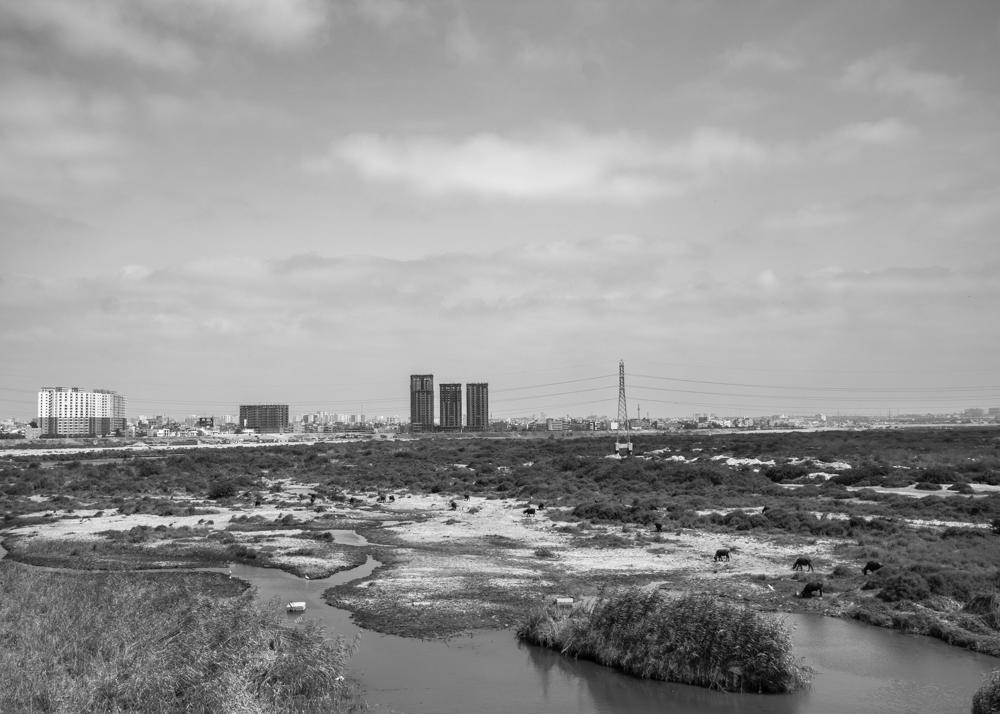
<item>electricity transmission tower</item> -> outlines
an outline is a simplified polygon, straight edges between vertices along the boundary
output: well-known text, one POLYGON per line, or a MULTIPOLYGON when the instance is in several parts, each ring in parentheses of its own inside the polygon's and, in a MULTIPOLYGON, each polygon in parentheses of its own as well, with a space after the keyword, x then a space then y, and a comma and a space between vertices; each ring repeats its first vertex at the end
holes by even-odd
POLYGON ((633 448, 630 437, 630 432, 625 390, 624 362, 620 359, 619 368, 618 426, 618 433, 616 436, 615 451, 622 458, 631 457, 633 448), (624 429, 624 436, 621 434, 624 429))

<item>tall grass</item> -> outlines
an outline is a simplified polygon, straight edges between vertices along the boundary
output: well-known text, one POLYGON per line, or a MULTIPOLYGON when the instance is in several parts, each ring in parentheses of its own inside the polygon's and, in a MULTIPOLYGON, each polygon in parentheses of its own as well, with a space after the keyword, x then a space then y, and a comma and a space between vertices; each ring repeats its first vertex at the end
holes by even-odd
POLYGON ((792 656, 790 638, 783 625, 773 617, 702 594, 689 594, 676 598, 669 598, 657 592, 633 588, 600 599, 591 610, 579 606, 567 614, 549 606, 531 611, 516 633, 519 639, 558 650, 567 655, 592 660, 639 677, 691 684, 730 692, 781 693, 805 687, 809 674, 792 656))
POLYGON ((331 644, 317 627, 291 627, 281 623, 278 608, 257 605, 251 592, 228 597, 210 596, 197 584, 211 576, 187 575, 70 574, 43 572, 7 561, 0 565, 0 711, 77 712, 263 712, 349 711, 354 700, 350 686, 343 678, 350 652, 343 640, 331 644))
POLYGON ((973 697, 971 709, 972 714, 993 714, 1000 711, 1000 670, 994 670, 975 693, 973 697))

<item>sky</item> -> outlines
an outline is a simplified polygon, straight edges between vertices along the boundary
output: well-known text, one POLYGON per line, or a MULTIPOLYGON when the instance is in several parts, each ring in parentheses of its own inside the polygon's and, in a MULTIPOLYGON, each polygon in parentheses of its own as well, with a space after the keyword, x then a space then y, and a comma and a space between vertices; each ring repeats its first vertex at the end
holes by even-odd
POLYGON ((510 0, 0 0, 0 416, 31 417, 40 386, 110 387, 126 395, 129 414, 235 414, 240 403, 289 403, 293 413, 323 411, 408 416, 410 373, 433 373, 437 382, 488 381, 493 416, 617 415, 619 360, 624 360, 629 411, 651 416, 939 412, 1000 405, 1000 4, 994 0, 748 0, 510 0))

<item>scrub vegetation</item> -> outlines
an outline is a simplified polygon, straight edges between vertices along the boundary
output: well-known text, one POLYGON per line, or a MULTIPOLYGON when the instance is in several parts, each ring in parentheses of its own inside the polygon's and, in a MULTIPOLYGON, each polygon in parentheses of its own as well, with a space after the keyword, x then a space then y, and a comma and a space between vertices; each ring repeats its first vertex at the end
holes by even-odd
POLYGON ((1000 711, 1000 670, 994 670, 973 696, 971 714, 994 714, 1000 711))
POLYGON ((354 710, 359 697, 344 676, 351 647, 342 641, 330 642, 319 629, 307 626, 288 627, 279 621, 276 608, 259 604, 240 582, 209 573, 70 574, 41 571, 14 562, 0 561, 0 712, 78 712, 344 712, 354 710))
POLYGON ((518 639, 558 650, 567 656, 591 660, 638 677, 684 683, 731 692, 762 693, 783 693, 801 688, 808 683, 808 671, 793 658, 789 633, 775 617, 704 594, 686 594, 673 599, 657 591, 634 588, 599 598, 593 607, 576 606, 571 611, 552 605, 532 611, 517 630, 518 639))
POLYGON ((971 427, 848 432, 707 434, 695 432, 640 435, 634 439, 636 459, 608 459, 609 439, 586 436, 439 437, 323 443, 239 449, 191 449, 153 455, 120 452, 57 457, 27 452, 0 463, 0 529, 37 525, 42 536, 9 536, 10 558, 40 564, 107 570, 244 562, 302 572, 339 559, 322 573, 345 568, 372 553, 388 565, 364 590, 344 588, 339 595, 365 625, 394 632, 409 621, 408 634, 442 634, 419 629, 443 602, 454 604, 435 626, 472 627, 511 623, 529 599, 560 592, 591 594, 602 585, 641 585, 674 577, 683 587, 725 595, 734 591, 758 609, 822 612, 936 637, 957 645, 1000 656, 1000 629, 994 600, 1000 579, 1000 429, 971 427), (823 582, 824 598, 795 598, 805 584, 786 562, 772 559, 753 572, 742 569, 739 549, 731 562, 712 563, 714 549, 748 538, 814 556, 816 571, 807 577, 823 582), (510 521, 530 506, 538 511, 522 522, 568 538, 535 543, 521 554, 521 540, 474 541, 458 537, 488 512, 510 521), (457 564, 449 594, 401 591, 391 576, 419 558, 457 564), (437 498, 455 537, 418 544, 381 523, 436 520, 438 512, 407 510, 407 495, 437 498), (655 567, 610 573, 568 572, 574 550, 663 555, 655 567), (147 524, 99 534, 89 540, 70 533, 101 514, 103 518, 147 514, 147 524), (671 558, 685 555, 690 534, 706 534, 712 543, 703 561, 666 573, 671 558), (325 530, 352 528, 383 548, 335 547, 325 530), (503 556, 518 578, 494 578, 489 570, 503 556), (46 525, 64 525, 58 546, 44 540, 46 525), (871 575, 860 571, 869 559, 885 566, 871 575), (482 566, 475 578, 461 570, 470 561, 482 566), (509 513, 484 507, 502 502, 509 513), (712 578, 698 577, 716 567, 712 578))

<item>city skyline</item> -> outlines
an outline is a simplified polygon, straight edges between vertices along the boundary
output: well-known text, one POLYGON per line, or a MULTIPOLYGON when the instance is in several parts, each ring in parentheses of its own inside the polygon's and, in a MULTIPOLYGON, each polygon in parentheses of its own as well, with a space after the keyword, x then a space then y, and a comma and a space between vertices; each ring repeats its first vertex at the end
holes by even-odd
MULTIPOLYGON (((465 429, 480 429, 492 422, 547 418, 598 419, 615 420, 613 412, 597 410, 557 411, 520 411, 509 405, 498 415, 490 404, 489 383, 476 381, 465 383, 465 419, 461 417, 461 389, 462 383, 442 383, 436 400, 432 374, 410 375, 410 403, 409 420, 404 415, 405 411, 338 410, 316 401, 310 406, 281 404, 289 422, 308 421, 311 417, 326 415, 325 423, 412 423, 417 421, 429 431, 441 427, 456 429, 455 416, 465 429), (450 391, 447 401, 458 407, 458 414, 443 420, 444 408, 435 411, 434 404, 445 405, 444 391, 450 391), (414 421, 415 407, 420 414, 414 421)), ((730 410, 707 408, 671 415, 661 408, 665 400, 653 398, 647 400, 645 410, 641 399, 631 399, 629 419, 674 420, 696 420, 700 417, 727 418, 760 418, 786 416, 792 418, 839 417, 864 417, 887 418, 906 416, 938 415, 996 417, 1000 408, 981 400, 975 405, 960 403, 928 410, 899 409, 874 407, 866 409, 817 408, 779 409, 749 408, 730 410)), ((35 392, 37 407, 32 415, 0 415, 0 420, 14 418, 26 422, 44 416, 43 395, 51 391, 115 395, 120 401, 118 416, 134 420, 162 417, 180 421, 209 416, 239 422, 243 420, 242 411, 248 405, 216 404, 214 409, 208 401, 193 401, 186 404, 203 408, 184 411, 168 410, 145 410, 133 407, 130 398, 128 412, 124 408, 126 395, 107 389, 90 389, 74 386, 44 387, 35 392), (234 416, 233 411, 241 412, 239 417, 234 416)), ((594 378, 531 386, 532 389, 582 387, 574 392, 606 391, 607 387, 590 387, 585 384, 608 379, 615 375, 604 375, 594 378)), ((715 389, 732 388, 731 397, 741 396, 735 389, 774 388, 774 385, 716 385, 715 389)), ((520 394, 524 388, 509 388, 499 391, 520 394)), ((640 379, 652 380, 661 379, 651 375, 635 375, 640 379)), ((639 389, 667 389, 643 384, 639 389)), ((690 393, 698 390, 677 388, 679 392, 690 393)), ((626 378, 626 392, 630 391, 630 380, 626 378)), ((516 403, 520 397, 513 396, 510 403, 516 403)))
POLYGON ((1000 405, 1000 326, 1000 131, 1000 4, 986 0, 848 3, 564 0, 537 3, 274 0, 249 10, 223 0, 159 3, 0 0, 0 416, 31 417, 42 384, 104 385, 128 396, 130 414, 232 413, 240 403, 287 403, 293 409, 407 416, 405 376, 429 368, 457 383, 490 382, 490 412, 498 418, 535 414, 615 414, 617 360, 626 361, 630 407, 659 416, 840 413, 942 413, 1000 405))

